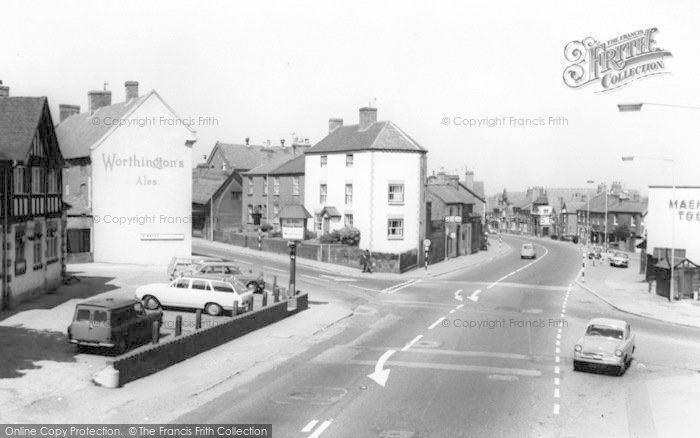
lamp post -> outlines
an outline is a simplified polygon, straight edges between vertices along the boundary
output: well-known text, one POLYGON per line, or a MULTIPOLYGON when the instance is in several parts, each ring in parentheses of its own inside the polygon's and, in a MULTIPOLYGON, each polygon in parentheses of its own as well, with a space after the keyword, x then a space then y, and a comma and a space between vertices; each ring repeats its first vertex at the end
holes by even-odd
MULTIPOLYGON (((627 103, 617 105, 620 112, 638 112, 642 110, 643 105, 647 105, 686 109, 700 110, 700 107, 694 106, 681 105, 657 103, 643 102, 627 103)), ((674 276, 675 254, 675 211, 671 209, 672 216, 671 227, 671 251, 670 272, 670 276, 669 301, 672 302, 674 294, 674 276)), ((672 201, 675 201, 676 197, 675 161, 673 159, 656 157, 626 156, 621 158, 624 161, 631 161, 637 158, 650 160, 671 162, 672 192, 672 201)))
MULTIPOLYGON (((673 302, 674 292, 674 276, 675 254, 675 211, 671 209, 672 218, 671 223, 671 251, 670 272, 670 278, 669 301, 673 302)), ((634 156, 624 156, 620 158, 626 162, 632 161, 636 158, 649 160, 671 162, 672 191, 671 197, 673 202, 676 198, 675 161, 671 159, 665 158, 634 156)))
MULTIPOLYGON (((587 191, 587 202, 586 223, 586 227, 585 225, 586 233, 586 246, 588 247, 590 244, 590 224, 589 220, 590 210, 590 188, 588 188, 587 191)), ((587 180, 587 184, 592 184, 596 181, 592 180, 587 180)))

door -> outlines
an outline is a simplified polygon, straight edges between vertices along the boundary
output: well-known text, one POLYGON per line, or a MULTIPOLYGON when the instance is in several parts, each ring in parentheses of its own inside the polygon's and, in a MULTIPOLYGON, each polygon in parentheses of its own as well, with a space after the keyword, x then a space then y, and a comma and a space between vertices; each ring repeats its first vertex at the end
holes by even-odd
POLYGON ((187 303, 187 307, 199 308, 203 308, 208 302, 215 301, 211 295, 211 289, 209 286, 209 281, 204 279, 193 279, 189 293, 187 303))
POLYGON ((323 216, 322 220, 323 222, 323 232, 324 234, 328 234, 330 231, 330 218, 327 216, 323 216))
POLYGON ((172 282, 162 297, 157 297, 161 303, 161 304, 173 306, 188 306, 186 303, 191 299, 190 295, 190 279, 186 278, 179 278, 172 282))

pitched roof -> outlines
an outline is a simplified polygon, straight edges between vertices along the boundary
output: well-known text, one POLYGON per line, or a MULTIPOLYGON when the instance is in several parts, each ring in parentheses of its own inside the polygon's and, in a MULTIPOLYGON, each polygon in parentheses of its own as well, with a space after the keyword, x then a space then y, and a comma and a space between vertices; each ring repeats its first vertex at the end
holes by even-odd
POLYGON ((292 175, 299 174, 303 175, 305 172, 305 159, 303 154, 291 160, 285 162, 270 173, 273 175, 292 175))
MULTIPOLYGON (((648 207, 647 202, 643 201, 638 201, 620 200, 618 196, 610 194, 608 196, 607 209, 608 213, 643 213, 648 207)), ((605 213, 605 192, 599 193, 591 198, 590 205, 590 212, 595 213, 605 213)))
POLYGON ((445 184, 428 184, 427 190, 447 204, 476 204, 476 198, 472 195, 465 191, 458 190, 458 189, 451 185, 445 184))
POLYGON ((0 159, 25 161, 43 113, 46 97, 1 97, 0 102, 0 159))
POLYGON ((283 157, 287 160, 294 158, 295 154, 294 147, 266 146, 225 143, 217 141, 214 147, 207 163, 208 165, 218 149, 230 168, 243 172, 251 170, 259 166, 269 162, 277 157, 283 157))
POLYGON ((303 174, 305 160, 302 154, 291 159, 286 156, 278 156, 274 157, 269 161, 254 168, 246 172, 241 172, 244 176, 267 175, 298 174, 303 174))
MULTIPOLYGON (((93 112, 89 111, 74 115, 61 122, 56 128, 56 133, 62 153, 65 159, 89 157, 91 147, 111 131, 118 128, 118 124, 104 121, 118 121, 127 119, 130 114, 151 96, 155 96, 177 117, 175 113, 155 91, 151 91, 137 98, 99 108, 93 112)), ((193 132, 189 127, 183 125, 187 129, 193 132)))
POLYGON ((345 152, 372 150, 401 151, 426 153, 427 151, 398 127, 390 121, 382 121, 374 123, 365 129, 360 131, 359 124, 338 127, 311 148, 306 151, 307 154, 322 153, 345 152))
MULTIPOLYGON (((587 202, 579 201, 564 201, 562 204, 562 209, 565 205, 568 214, 575 214, 577 211, 582 210, 586 210, 587 206, 587 202)), ((561 211, 561 207, 559 209, 555 211, 561 211)))
POLYGON ((294 204, 288 204, 283 206, 279 213, 279 217, 283 218, 302 219, 307 219, 313 217, 302 205, 294 204))
POLYGON ((556 211, 560 211, 562 206, 563 202, 567 202, 567 206, 569 201, 577 201, 575 202, 585 201, 587 196, 588 196, 589 190, 585 188, 557 188, 547 187, 545 190, 550 204, 556 211))
POLYGON ((212 196, 227 179, 229 175, 217 170, 211 169, 193 168, 192 185, 192 202, 196 204, 205 204, 210 200, 212 196))

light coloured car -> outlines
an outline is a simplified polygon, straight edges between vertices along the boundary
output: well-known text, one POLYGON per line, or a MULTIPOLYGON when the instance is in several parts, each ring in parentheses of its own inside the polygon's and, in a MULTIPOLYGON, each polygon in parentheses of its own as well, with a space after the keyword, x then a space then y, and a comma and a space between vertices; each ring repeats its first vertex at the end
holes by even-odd
POLYGON ((250 274, 244 274, 238 266, 231 262, 219 261, 212 261, 208 260, 192 264, 184 269, 180 276, 216 279, 226 281, 237 280, 249 287, 253 287, 254 292, 261 293, 265 290, 265 281, 261 273, 258 275, 250 274))
POLYGON ((167 273, 171 280, 180 275, 188 268, 193 264, 205 262, 210 261, 223 261, 223 259, 217 257, 201 256, 193 256, 191 257, 173 257, 170 262, 167 269, 167 273))
POLYGON ((580 338, 574 348, 573 366, 575 371, 580 371, 587 367, 594 368, 613 368, 617 375, 622 375, 631 363, 635 349, 635 338, 628 323, 622 320, 603 318, 595 318, 589 322, 584 336, 580 338))
POLYGON ((536 259, 536 252, 535 247, 533 244, 529 243, 524 243, 523 245, 522 243, 520 255, 521 259, 530 258, 534 259, 535 257, 536 259))
POLYGON ((239 312, 251 310, 253 300, 253 294, 243 283, 202 278, 180 277, 168 283, 155 283, 139 287, 136 291, 136 298, 141 300, 147 309, 157 309, 161 307, 174 307, 202 309, 210 315, 215 316, 222 315, 224 310, 232 310, 234 301, 238 303, 239 312))
POLYGON ((615 252, 610 259, 610 266, 622 267, 627 268, 629 264, 629 257, 626 253, 620 252, 615 252))

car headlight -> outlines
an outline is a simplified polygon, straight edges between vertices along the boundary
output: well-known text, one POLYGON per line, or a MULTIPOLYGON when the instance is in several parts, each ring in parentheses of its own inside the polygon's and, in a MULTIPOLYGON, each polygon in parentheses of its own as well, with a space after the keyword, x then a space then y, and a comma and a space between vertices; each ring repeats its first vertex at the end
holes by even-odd
POLYGON ((574 348, 574 351, 577 352, 581 352, 582 348, 582 346, 578 344, 576 344, 574 348))
POLYGON ((622 356, 623 352, 621 350, 617 349, 615 351, 615 356, 620 357, 622 356))

